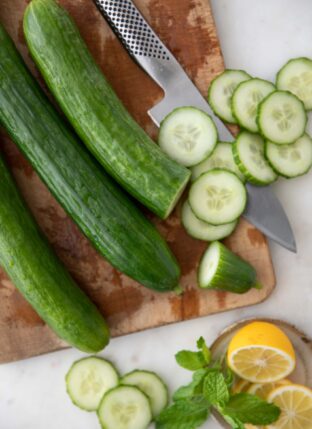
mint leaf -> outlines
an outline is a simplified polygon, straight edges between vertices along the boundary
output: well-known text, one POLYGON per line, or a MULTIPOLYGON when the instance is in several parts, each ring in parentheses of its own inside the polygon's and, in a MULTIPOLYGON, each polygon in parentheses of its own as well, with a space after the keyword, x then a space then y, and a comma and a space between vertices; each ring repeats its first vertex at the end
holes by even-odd
POLYGON ((280 413, 280 409, 276 406, 274 404, 270 404, 256 396, 246 393, 239 393, 232 396, 231 397, 228 402, 222 410, 222 414, 238 420, 243 423, 250 423, 256 425, 267 425, 275 422, 279 417, 280 413))
POLYGON ((207 373, 207 369, 200 369, 193 373, 193 376, 192 381, 190 384, 183 386, 176 390, 176 391, 173 395, 173 401, 177 401, 181 399, 189 399, 194 396, 196 396, 202 394, 203 386, 203 380, 207 373))
POLYGON ((223 417, 225 421, 231 425, 232 429, 245 429, 245 425, 243 423, 236 419, 234 419, 231 417, 224 415, 223 415, 221 411, 219 411, 223 417))
POLYGON ((207 401, 213 405, 222 404, 226 403, 229 399, 229 392, 224 375, 218 370, 214 369, 209 371, 204 380, 203 387, 203 392, 204 396, 207 400, 207 401))
POLYGON ((205 341, 203 337, 200 337, 197 342, 197 348, 201 350, 204 358, 207 364, 209 364, 211 360, 211 352, 209 348, 207 346, 205 341))
POLYGON ((234 381, 234 374, 232 370, 228 367, 226 367, 225 372, 225 381, 229 390, 232 386, 234 381))
POLYGON ((160 415, 156 418, 156 429, 196 429, 204 423, 208 417, 209 413, 209 405, 206 400, 202 397, 195 400, 181 400, 175 403, 171 406, 162 411, 160 415))
POLYGON ((207 363, 204 357, 202 352, 194 352, 190 351, 182 350, 175 355, 176 360, 179 365, 184 368, 193 371, 195 371, 204 367, 208 364, 207 363))

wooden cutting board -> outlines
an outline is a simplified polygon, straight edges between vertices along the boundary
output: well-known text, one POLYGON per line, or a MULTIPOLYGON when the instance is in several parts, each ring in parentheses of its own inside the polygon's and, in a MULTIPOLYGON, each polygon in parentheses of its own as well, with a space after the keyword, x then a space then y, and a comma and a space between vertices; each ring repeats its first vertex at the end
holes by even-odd
MULTIPOLYGON (((113 269, 92 247, 54 199, 16 147, 2 130, 0 145, 22 192, 38 222, 58 254, 78 283, 95 302, 108 320, 113 336, 117 336, 260 302, 270 294, 276 283, 266 238, 243 219, 236 231, 226 242, 229 247, 253 264, 264 287, 261 291, 253 290, 243 296, 220 292, 199 290, 196 285, 196 270, 200 257, 208 244, 193 239, 186 234, 179 221, 179 209, 166 221, 153 220, 177 257, 182 269, 181 283, 186 293, 177 297, 172 293, 161 295, 150 291, 113 269)), ((224 65, 210 6, 208 0, 135 0, 136 4, 159 35, 172 51, 204 95, 212 78, 223 70, 224 65)), ((99 13, 91 0, 61 0, 78 25, 84 38, 96 60, 126 106, 138 122, 155 138, 157 131, 146 113, 149 108, 162 98, 162 91, 130 58, 99 13)), ((4 273, 0 271, 0 363, 21 359, 66 347, 64 343, 56 337, 25 301, 4 273)), ((31 69, 43 84, 31 61, 23 36, 22 23, 23 12, 28 2, 24 0, 1 0, 0 11, 0 20, 8 30, 31 69)))

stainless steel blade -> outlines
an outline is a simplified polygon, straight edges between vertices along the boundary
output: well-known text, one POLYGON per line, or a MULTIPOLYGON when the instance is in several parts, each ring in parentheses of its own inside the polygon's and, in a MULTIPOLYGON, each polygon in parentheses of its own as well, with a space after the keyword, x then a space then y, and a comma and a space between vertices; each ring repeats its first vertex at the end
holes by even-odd
MULTIPOLYGON (((215 116, 211 108, 178 62, 149 25, 131 0, 94 0, 95 4, 108 22, 129 53, 152 78, 161 86, 165 93, 164 99, 147 112, 158 126, 163 118, 176 107, 185 106, 195 106, 207 112, 214 120, 218 129, 220 141, 233 141, 232 135, 222 122, 215 116)), ((297 252, 294 236, 287 217, 280 203, 270 187, 255 187, 249 184, 247 188, 249 201, 244 216, 267 236, 293 252, 297 252)))

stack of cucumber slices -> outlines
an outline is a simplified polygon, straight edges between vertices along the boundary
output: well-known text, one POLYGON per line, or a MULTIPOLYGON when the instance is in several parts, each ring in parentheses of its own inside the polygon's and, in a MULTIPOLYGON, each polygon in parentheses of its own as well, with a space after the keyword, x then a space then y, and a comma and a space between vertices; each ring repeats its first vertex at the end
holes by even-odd
POLYGON ((67 391, 73 403, 80 408, 87 411, 96 411, 101 425, 103 429, 146 429, 152 420, 156 418, 160 413, 168 404, 169 397, 167 387, 159 376, 153 372, 141 370, 135 370, 121 377, 111 362, 99 357, 91 356, 75 362, 70 369, 66 376, 67 391))
POLYGON ((312 110, 312 60, 305 58, 291 59, 278 73, 275 85, 265 80, 253 77, 241 70, 227 70, 213 80, 208 91, 208 101, 215 114, 225 122, 239 125, 241 130, 234 142, 218 142, 217 131, 211 118, 205 112, 193 107, 181 107, 173 111, 162 121, 159 136, 159 145, 171 158, 192 169, 192 183, 187 200, 182 207, 182 222, 187 232, 194 238, 209 241, 220 240, 231 234, 244 210, 247 202, 246 181, 257 186, 266 186, 276 181, 279 176, 293 178, 307 173, 312 166, 312 140, 306 132, 307 110, 312 110))

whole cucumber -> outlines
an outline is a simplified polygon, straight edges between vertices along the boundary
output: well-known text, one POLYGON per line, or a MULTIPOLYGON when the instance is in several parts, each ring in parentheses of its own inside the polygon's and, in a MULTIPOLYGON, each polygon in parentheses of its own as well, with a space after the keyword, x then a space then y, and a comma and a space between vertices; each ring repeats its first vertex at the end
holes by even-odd
POLYGON ((73 346, 85 352, 92 353, 98 352, 106 346, 109 340, 109 330, 103 318, 95 306, 75 283, 59 260, 38 228, 32 216, 21 197, 5 164, 0 155, 0 263, 17 288, 42 318, 58 336, 73 346))
POLYGON ((0 25, 0 121, 17 145, 27 158, 58 201, 96 248, 114 267, 146 286, 158 291, 170 291, 178 285, 180 269, 166 242, 154 227, 120 188, 101 168, 54 109, 24 64, 13 43, 4 29, 0 25))

